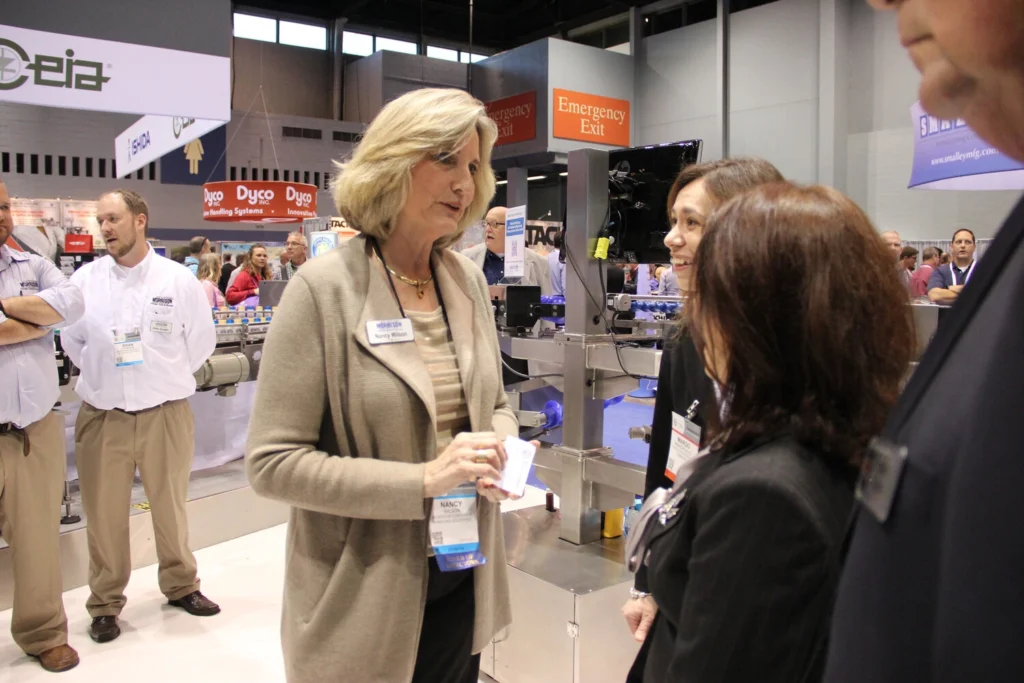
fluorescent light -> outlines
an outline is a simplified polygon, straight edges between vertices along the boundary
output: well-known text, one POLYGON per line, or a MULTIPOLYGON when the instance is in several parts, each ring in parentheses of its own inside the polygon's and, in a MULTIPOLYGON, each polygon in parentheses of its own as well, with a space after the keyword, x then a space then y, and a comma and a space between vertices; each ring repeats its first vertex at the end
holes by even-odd
POLYGON ((562 177, 566 177, 569 175, 568 172, 561 172, 559 175, 562 177))
POLYGON ((530 176, 526 179, 529 181, 539 180, 547 178, 546 177, 546 175, 539 175, 535 176, 530 176))
POLYGON ((508 181, 506 180, 498 180, 497 182, 496 180, 496 185, 503 185, 507 184, 508 181))

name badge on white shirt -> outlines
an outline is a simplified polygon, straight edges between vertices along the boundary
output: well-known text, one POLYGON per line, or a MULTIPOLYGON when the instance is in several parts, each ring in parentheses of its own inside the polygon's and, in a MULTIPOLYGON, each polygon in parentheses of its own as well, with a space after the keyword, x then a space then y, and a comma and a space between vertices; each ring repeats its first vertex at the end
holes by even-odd
POLYGON ((693 463, 697 458, 700 451, 701 427, 688 418, 673 412, 672 419, 672 430, 669 454, 665 474, 671 481, 675 482, 681 469, 693 463))
POLYGON ((369 343, 375 345, 411 342, 415 340, 411 319, 405 318, 390 320, 368 321, 366 330, 369 343))
POLYGON ((40 290, 38 281, 24 281, 20 283, 20 296, 33 296, 38 295, 40 290))
POLYGON ((164 334, 169 334, 173 332, 173 327, 172 322, 166 321, 155 320, 151 322, 151 331, 154 332, 164 334))
POLYGON ((132 333, 124 334, 114 333, 115 360, 116 368, 140 365, 143 363, 143 347, 140 333, 137 328, 132 333))

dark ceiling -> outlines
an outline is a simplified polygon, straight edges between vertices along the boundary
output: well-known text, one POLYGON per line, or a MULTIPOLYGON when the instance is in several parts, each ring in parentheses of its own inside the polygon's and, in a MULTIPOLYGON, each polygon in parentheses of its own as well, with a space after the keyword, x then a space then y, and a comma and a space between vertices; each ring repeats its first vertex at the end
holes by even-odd
MULTIPOLYGON (((345 17, 351 24, 417 35, 465 44, 469 39, 469 0, 245 0, 239 3, 241 11, 246 7, 328 20, 345 17)), ((627 11, 632 7, 650 4, 653 0, 474 0, 473 44, 497 51, 512 48, 544 37, 562 35, 575 28, 627 11)))

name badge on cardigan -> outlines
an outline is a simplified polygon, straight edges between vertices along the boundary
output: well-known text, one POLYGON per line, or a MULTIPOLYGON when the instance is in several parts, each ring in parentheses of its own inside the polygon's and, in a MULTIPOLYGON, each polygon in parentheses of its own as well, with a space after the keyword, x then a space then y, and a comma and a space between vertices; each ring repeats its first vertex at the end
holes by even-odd
POLYGON ((870 443, 862 463, 860 476, 855 492, 856 498, 869 510, 879 523, 884 524, 889 517, 905 467, 908 451, 905 446, 899 446, 883 438, 876 438, 870 443))
POLYGON ((415 340, 415 336, 411 321, 407 318, 390 320, 368 321, 366 330, 369 343, 375 345, 411 342, 415 340))
POLYGON ((462 570, 485 564, 487 560, 480 551, 477 512, 477 492, 474 485, 465 484, 447 494, 434 499, 429 524, 430 541, 435 553, 439 568, 445 572, 462 570))

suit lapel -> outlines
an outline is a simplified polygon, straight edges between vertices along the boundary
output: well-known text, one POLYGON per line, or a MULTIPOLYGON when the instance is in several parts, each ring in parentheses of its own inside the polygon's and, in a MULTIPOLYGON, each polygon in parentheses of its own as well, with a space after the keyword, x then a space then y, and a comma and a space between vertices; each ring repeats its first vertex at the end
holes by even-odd
POLYGON ((477 353, 476 348, 477 332, 475 324, 476 314, 475 305, 465 288, 465 278, 461 277, 460 266, 447 252, 442 252, 435 256, 435 271, 448 319, 469 414, 471 426, 474 431, 479 431, 481 415, 479 377, 475 367, 477 353))
POLYGON ((367 335, 367 323, 372 321, 398 319, 402 318, 400 309, 385 275, 372 259, 372 253, 367 241, 366 246, 366 259, 353 265, 352 270, 363 269, 358 275, 365 284, 364 305, 355 334, 356 340, 367 352, 395 374, 413 390, 427 408, 432 423, 436 425, 436 405, 433 387, 426 367, 414 342, 371 345, 367 335))
POLYGON ((963 333, 967 328, 1006 265, 1019 247, 1024 235, 1024 199, 1016 207, 986 251, 985 258, 978 263, 969 284, 939 327, 936 334, 891 416, 886 431, 891 434, 900 429, 928 388, 963 333))

